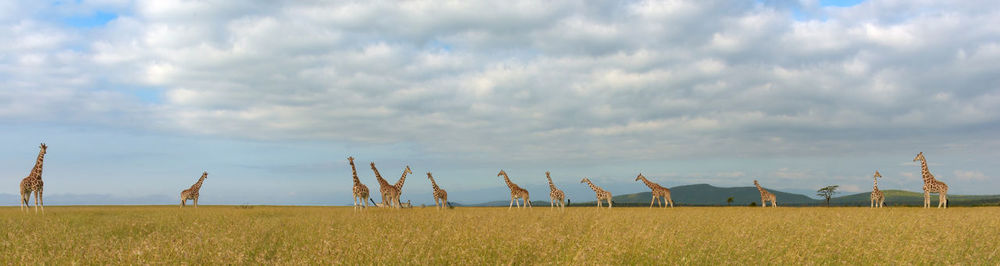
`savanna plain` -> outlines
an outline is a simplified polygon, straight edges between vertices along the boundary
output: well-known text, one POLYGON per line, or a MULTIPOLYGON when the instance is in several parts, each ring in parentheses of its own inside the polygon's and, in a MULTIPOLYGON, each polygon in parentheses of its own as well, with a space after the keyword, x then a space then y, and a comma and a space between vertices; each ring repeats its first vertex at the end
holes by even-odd
POLYGON ((23 213, 16 207, 0 207, 0 264, 177 264, 529 264, 793 264, 1000 264, 1000 207, 929 209, 903 207, 876 209, 848 207, 769 208, 753 207, 678 207, 670 209, 573 207, 555 211, 547 206, 524 209, 462 207, 444 210, 432 208, 354 210, 350 207, 202 206, 196 209, 173 206, 46 206, 44 214, 23 213))

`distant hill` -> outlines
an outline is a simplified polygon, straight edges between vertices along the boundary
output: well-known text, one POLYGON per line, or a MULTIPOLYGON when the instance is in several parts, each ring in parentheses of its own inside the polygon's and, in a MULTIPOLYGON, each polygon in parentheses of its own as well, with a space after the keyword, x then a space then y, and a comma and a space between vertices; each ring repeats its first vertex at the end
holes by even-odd
MULTIPOLYGON (((760 205, 760 195, 755 187, 717 187, 707 184, 695 184, 672 187, 671 191, 675 206, 727 206, 726 199, 730 197, 734 199, 732 206, 747 206, 752 202, 760 205)), ((922 206, 924 195, 920 192, 914 192, 898 190, 885 190, 886 200, 886 206, 922 206)), ((1000 195, 949 195, 949 206, 995 206, 1000 205, 1000 195)), ((804 195, 769 189, 768 190, 776 195, 779 206, 818 206, 826 204, 824 200, 810 198, 804 195)), ((649 206, 652 194, 648 191, 614 196, 613 200, 616 206, 649 206)), ((831 206, 869 206, 870 200, 870 192, 864 192, 831 198, 831 206)), ((503 200, 469 205, 467 206, 508 206, 510 200, 503 200)), ((570 206, 597 206, 591 194, 590 200, 583 202, 573 201, 570 206)), ((532 201, 533 206, 547 206, 549 202, 543 201, 532 201)), ((932 205, 936 206, 937 196, 932 194, 932 205)))
MULTIPOLYGON (((734 199, 733 206, 745 206, 753 202, 760 205, 760 195, 758 191, 755 187, 728 187, 730 188, 717 187, 706 184, 696 184, 694 185, 686 185, 670 188, 672 196, 675 206, 679 205, 696 206, 723 206, 727 205, 726 198, 733 197, 734 199)), ((771 192, 775 194, 778 200, 778 205, 807 205, 814 204, 818 201, 800 194, 788 193, 771 189, 767 189, 771 192)), ((613 201, 621 206, 632 205, 648 206, 652 199, 651 192, 636 193, 614 196, 613 201)), ((584 205, 597 205, 593 200, 579 204, 584 205)))
MULTIPOLYGON (((923 192, 914 192, 899 190, 884 190, 883 192, 886 198, 885 203, 886 206, 923 206, 923 192)), ((949 206, 969 206, 1000 205, 1000 195, 948 195, 949 206)), ((831 205, 846 206, 870 206, 870 191, 833 198, 831 200, 831 205)), ((931 201, 932 207, 937 207, 938 197, 936 194, 931 194, 931 201)))

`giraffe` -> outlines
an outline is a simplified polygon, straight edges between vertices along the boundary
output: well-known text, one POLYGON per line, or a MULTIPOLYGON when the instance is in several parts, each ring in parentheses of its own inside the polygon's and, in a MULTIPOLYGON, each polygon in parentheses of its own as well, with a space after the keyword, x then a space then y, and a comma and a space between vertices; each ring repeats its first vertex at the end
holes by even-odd
POLYGON ((529 192, 510 181, 509 177, 504 170, 500 170, 497 176, 503 176, 506 184, 511 191, 510 198, 511 196, 511 201, 509 209, 513 207, 516 202, 519 209, 521 207, 520 202, 518 202, 519 197, 524 203, 524 207, 530 208, 529 192))
POLYGON ((671 193, 669 189, 658 184, 650 181, 644 176, 640 173, 634 181, 637 181, 641 180, 644 184, 652 190, 652 200, 650 206, 651 209, 655 201, 659 207, 662 199, 662 206, 666 207, 668 203, 670 207, 673 207, 673 202, 671 197, 671 193))
POLYGON ((409 166, 407 165, 404 170, 400 179, 393 186, 400 192, 400 196, 401 198, 402 189, 403 185, 404 185, 407 174, 412 174, 412 171, 411 171, 409 166))
POLYGON ((431 172, 427 172, 427 178, 431 181, 433 190, 433 195, 435 202, 435 206, 440 209, 441 208, 448 207, 447 202, 447 192, 439 187, 434 180, 431 172))
POLYGON ((36 162, 28 176, 23 179, 19 184, 20 204, 22 210, 26 210, 30 208, 29 201, 33 191, 35 198, 35 212, 37 213, 40 206, 43 213, 44 213, 43 195, 43 186, 42 175, 44 155, 47 153, 47 144, 41 143, 39 147, 40 149, 36 162))
POLYGON ((364 209, 368 207, 369 190, 367 186, 360 182, 356 170, 353 156, 348 158, 352 169, 353 181, 353 195, 352 199, 354 202, 354 208, 356 209, 362 206, 363 203, 364 209))
POLYGON ((930 193, 939 193, 939 203, 938 208, 942 207, 947 208, 947 196, 948 186, 943 182, 936 180, 933 174, 930 173, 927 164, 926 159, 921 151, 914 159, 913 161, 921 161, 921 168, 924 185, 923 184, 924 198, 924 208, 930 208, 930 193))
POLYGON ((773 194, 769 192, 760 186, 757 180, 754 180, 754 184, 760 193, 761 197, 762 208, 767 206, 767 201, 771 202, 772 207, 777 207, 776 202, 776 196, 773 194))
POLYGON ((180 195, 181 201, 181 207, 185 206, 188 199, 193 200, 193 204, 196 209, 198 205, 198 201, 200 194, 200 189, 204 181, 207 177, 207 170, 201 176, 198 181, 189 188, 182 191, 180 195))
POLYGON ((600 209, 602 200, 607 200, 609 210, 612 206, 612 194, 609 192, 595 185, 587 178, 583 178, 579 183, 587 183, 592 190, 596 193, 597 201, 597 205, 600 209))
POLYGON ((563 209, 565 208, 565 193, 561 190, 556 187, 553 182, 550 176, 550 172, 548 170, 546 173, 546 177, 548 181, 550 188, 550 208, 553 208, 557 206, 563 209))
POLYGON ((394 186, 390 184, 384 179, 382 178, 375 165, 372 161, 370 165, 380 185, 380 190, 383 199, 383 203, 385 206, 392 207, 394 202, 396 208, 401 208, 400 195, 400 191, 394 186))
POLYGON ((883 192, 879 190, 877 182, 877 178, 882 177, 878 171, 876 171, 873 177, 874 182, 873 185, 873 190, 870 197, 871 203, 871 209, 876 207, 881 208, 884 203, 884 196, 883 192))

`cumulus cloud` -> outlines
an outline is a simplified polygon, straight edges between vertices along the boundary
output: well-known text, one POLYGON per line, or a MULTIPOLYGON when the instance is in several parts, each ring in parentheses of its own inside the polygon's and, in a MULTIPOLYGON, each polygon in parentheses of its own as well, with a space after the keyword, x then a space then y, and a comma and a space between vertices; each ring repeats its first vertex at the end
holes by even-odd
POLYGON ((972 171, 956 170, 952 173, 954 173, 955 177, 961 180, 968 181, 983 181, 989 179, 983 172, 977 171, 972 171))
MULTIPOLYGON (((0 121, 25 119, 110 124, 166 131, 252 139, 313 139, 375 144, 414 143, 429 153, 481 153, 487 156, 532 160, 629 157, 647 160, 695 156, 847 153, 873 146, 889 150, 918 145, 968 145, 952 138, 993 132, 1000 116, 1000 93, 994 78, 1000 70, 1000 29, 995 28, 1000 19, 995 3, 870 1, 854 7, 823 7, 810 4, 772 4, 724 1, 550 2, 431 2, 377 3, 136 1, 123 3, 83 4, 83 10, 114 10, 119 16, 100 28, 80 30, 32 15, 2 20, 0 72, 6 87, 0 94, 0 121), (797 20, 793 8, 810 15, 797 20)), ((779 177, 802 177, 802 173, 778 172, 779 177)), ((26 10, 44 10, 48 6, 32 3, 26 10)))

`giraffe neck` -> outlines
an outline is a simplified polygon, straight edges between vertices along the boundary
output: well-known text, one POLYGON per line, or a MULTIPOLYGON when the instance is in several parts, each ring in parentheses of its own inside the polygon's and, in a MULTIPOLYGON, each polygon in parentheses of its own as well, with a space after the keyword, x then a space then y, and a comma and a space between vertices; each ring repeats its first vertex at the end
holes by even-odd
POLYGON ((924 183, 929 183, 935 180, 933 176, 929 171, 928 165, 927 164, 926 159, 921 159, 921 164, 922 176, 924 183))
POLYGON ((548 173, 546 173, 546 175, 550 188, 551 191, 555 191, 558 190, 551 179, 550 174, 548 173))
POLYGON ((596 192, 599 192, 603 190, 592 183, 592 182, 588 180, 587 182, 590 188, 596 192))
POLYGON ((34 179, 41 179, 43 166, 44 155, 45 154, 40 151, 38 156, 36 160, 36 164, 33 167, 29 175, 31 177, 34 179))
POLYGON ((355 165, 353 161, 354 160, 350 160, 350 164, 352 169, 353 181, 355 186, 357 186, 361 184, 361 183, 358 177, 355 165))
POLYGON ((505 173, 501 174, 503 175, 505 182, 508 187, 512 189, 516 187, 517 187, 517 185, 511 182, 507 174, 505 173))
POLYGON ((432 186, 434 191, 438 191, 439 189, 438 185, 436 185, 436 183, 433 178, 429 176, 430 181, 432 182, 432 186))
POLYGON ((401 177, 394 186, 395 187, 401 190, 405 182, 405 180, 409 171, 409 166, 407 166, 403 173, 401 177))
POLYGON ((660 186, 659 185, 650 181, 646 178, 643 176, 642 178, 641 176, 641 181, 643 181, 645 185, 646 185, 651 189, 656 189, 660 186))
POLYGON ((760 192, 765 194, 769 193, 758 184, 755 184, 755 185, 759 191, 760 192))
POLYGON ((372 165, 371 163, 371 167, 376 176, 377 179, 381 187, 392 186, 386 180, 382 178, 379 172, 373 163, 372 165))
POLYGON ((874 180, 873 185, 873 190, 876 191, 878 190, 878 187, 877 178, 875 178, 873 177, 874 180))
POLYGON ((199 191, 202 185, 205 178, 205 176, 202 176, 195 184, 191 186, 190 190, 195 191, 199 191))

